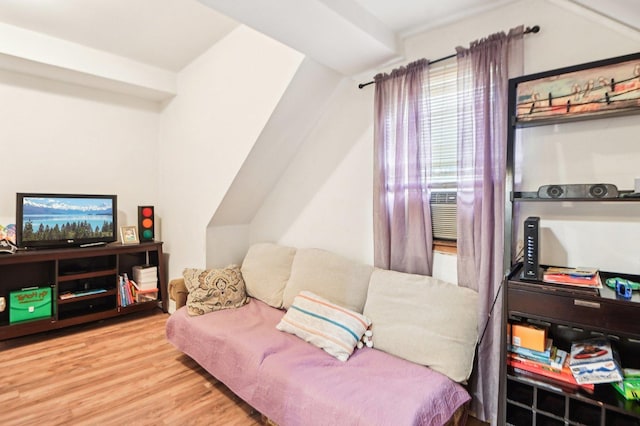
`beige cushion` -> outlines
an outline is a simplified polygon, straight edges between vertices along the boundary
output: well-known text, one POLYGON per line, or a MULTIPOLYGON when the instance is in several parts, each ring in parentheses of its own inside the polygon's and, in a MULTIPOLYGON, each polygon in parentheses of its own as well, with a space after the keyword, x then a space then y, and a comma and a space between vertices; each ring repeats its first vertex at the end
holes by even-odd
POLYGON ((191 315, 200 315, 223 309, 237 308, 247 303, 248 299, 246 293, 245 285, 238 265, 232 265, 223 269, 200 269, 186 268, 183 272, 184 282, 189 292, 187 299, 187 312, 191 315))
POLYGON ((291 275, 284 291, 284 307, 288 309, 291 305, 295 296, 302 291, 310 291, 339 305, 355 311, 361 313, 366 299, 369 280, 374 267, 354 261, 322 249, 298 249, 295 256, 291 270, 291 275))
POLYGON ((335 304, 310 292, 303 291, 295 297, 293 303, 276 327, 279 330, 294 334, 309 343, 324 350, 341 361, 346 361, 353 352, 357 344, 371 323, 369 319, 358 313, 335 304))
POLYGON ((283 293, 291 272, 291 267, 296 250, 295 248, 283 246, 272 243, 256 243, 250 247, 242 263, 241 270, 246 286, 248 295, 258 299, 276 308, 281 308, 283 304, 283 293))
POLYGON ((478 335, 477 326, 477 309, 478 297, 477 292, 430 277, 377 269, 372 273, 364 314, 372 320, 372 326, 374 347, 410 361, 427 366, 450 377, 454 381, 461 382, 467 380, 472 371, 475 348, 478 335))

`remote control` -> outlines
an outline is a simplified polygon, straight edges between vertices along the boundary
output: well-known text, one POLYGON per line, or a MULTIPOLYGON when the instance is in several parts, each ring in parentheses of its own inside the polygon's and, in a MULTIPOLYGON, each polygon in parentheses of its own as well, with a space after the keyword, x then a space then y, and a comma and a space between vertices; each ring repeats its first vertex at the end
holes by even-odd
POLYGON ((97 246, 106 245, 106 243, 104 242, 95 242, 93 243, 88 243, 80 245, 81 249, 82 248, 97 246))

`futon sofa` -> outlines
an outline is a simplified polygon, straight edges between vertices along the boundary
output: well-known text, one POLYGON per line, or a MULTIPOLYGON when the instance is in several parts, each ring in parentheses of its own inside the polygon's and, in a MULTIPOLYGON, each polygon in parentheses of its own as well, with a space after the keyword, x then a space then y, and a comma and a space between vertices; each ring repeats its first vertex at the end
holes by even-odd
POLYGON ((185 270, 184 276, 169 282, 170 297, 176 301, 176 310, 167 321, 166 332, 168 340, 273 423, 281 426, 294 425, 426 425, 465 424, 470 396, 463 385, 471 373, 477 337, 477 292, 429 277, 378 269, 320 249, 291 247, 270 243, 259 243, 250 247, 241 265, 215 270, 185 270))

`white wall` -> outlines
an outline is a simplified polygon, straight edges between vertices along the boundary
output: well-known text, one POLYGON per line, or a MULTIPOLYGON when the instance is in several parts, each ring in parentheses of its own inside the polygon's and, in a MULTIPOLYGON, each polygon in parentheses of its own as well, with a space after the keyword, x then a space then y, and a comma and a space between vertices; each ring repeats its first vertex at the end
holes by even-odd
POLYGON ((159 149, 160 155, 160 192, 159 197, 163 222, 162 230, 166 251, 169 255, 169 277, 178 276, 185 267, 206 267, 207 225, 294 74, 303 59, 301 54, 244 26, 239 26, 178 74, 178 95, 168 103, 162 113, 159 149))
POLYGON ((294 159, 306 137, 318 122, 321 115, 325 113, 328 103, 342 80, 342 76, 322 65, 305 57, 262 131, 242 165, 212 218, 207 231, 207 266, 211 267, 233 263, 241 263, 249 247, 249 225, 284 172, 294 159), (231 252, 236 257, 230 258, 231 252))
MULTIPOLYGON (((634 178, 639 177, 640 147, 637 142, 637 135, 640 130, 638 117, 630 116, 526 129, 522 130, 519 146, 523 164, 519 188, 526 191, 535 191, 543 184, 613 183, 621 190, 634 190, 634 178)), ((522 203, 517 228, 519 239, 522 240, 523 220, 529 216, 539 216, 541 229, 541 263, 546 264, 576 266, 595 266, 604 270, 640 274, 640 249, 637 244, 640 239, 640 203, 597 203, 564 202, 560 203, 522 203)))
POLYGON ((0 127, 0 142, 2 149, 2 180, 0 184, 0 224, 15 223, 15 192, 44 192, 106 194, 118 194, 119 225, 137 225, 137 204, 157 204, 157 158, 156 149, 159 125, 158 105, 149 101, 7 71, 0 71, 0 115, 2 123, 0 127))
MULTIPOLYGON (((358 91, 356 85, 359 81, 346 84, 327 111, 325 118, 315 129, 251 225, 251 241, 269 240, 300 247, 314 246, 332 250, 357 260, 371 263, 373 256, 372 223, 372 146, 373 86, 358 91)), ((468 46, 471 41, 522 24, 526 26, 540 25, 542 29, 539 34, 525 36, 525 74, 635 52, 638 45, 638 34, 579 8, 564 0, 529 1, 523 0, 475 18, 413 36, 404 42, 408 62, 423 57, 435 59, 452 54, 457 45, 468 46)), ((620 154, 610 154, 606 148, 583 150, 590 159, 575 180, 593 182, 605 179, 626 189, 639 172, 634 171, 633 163, 640 161, 640 153, 631 146, 638 131, 637 117, 616 121, 615 139, 628 141, 621 149, 627 171, 619 173, 615 164, 620 154), (605 167, 602 158, 611 159, 605 167)), ((556 237, 562 241, 561 248, 545 249, 552 258, 543 257, 543 261, 557 260, 571 264, 582 261, 599 266, 623 268, 617 260, 620 252, 609 244, 606 236, 599 237, 583 232, 584 238, 577 239, 566 230, 567 236, 556 237), (613 249, 594 258, 561 258, 561 252, 581 253, 583 248, 594 244, 613 249)), ((434 275, 448 281, 456 281, 455 257, 438 253, 434 261, 434 275)), ((537 157, 529 174, 532 178, 546 183, 550 176, 538 166, 549 162, 539 154, 550 150, 531 144, 524 155, 537 157)), ((625 266, 633 255, 640 261, 640 252, 630 247, 624 259, 625 266)), ((588 230, 591 222, 582 216, 583 231, 588 230)), ((550 218, 542 221, 543 230, 553 225, 550 218)), ((566 168, 563 164, 555 164, 555 170, 559 172, 566 168)), ((573 146, 564 148, 565 154, 572 152, 573 146)), ((561 132, 574 132, 573 125, 561 132)), ((609 126, 601 124, 588 124, 588 130, 593 126, 609 126)), ((604 233, 617 226, 609 224, 604 233)), ((627 216, 622 222, 628 223, 632 220, 627 216)), ((580 205, 580 214, 587 208, 580 205)), ((635 211, 630 216, 639 216, 635 211)))
POLYGON ((308 136, 297 154, 251 223, 250 241, 275 241, 296 247, 316 247, 334 251, 354 259, 372 263, 371 241, 372 223, 371 211, 372 195, 372 169, 364 166, 372 162, 371 142, 372 134, 370 94, 358 92, 352 81, 345 78, 334 94, 318 123, 308 136))

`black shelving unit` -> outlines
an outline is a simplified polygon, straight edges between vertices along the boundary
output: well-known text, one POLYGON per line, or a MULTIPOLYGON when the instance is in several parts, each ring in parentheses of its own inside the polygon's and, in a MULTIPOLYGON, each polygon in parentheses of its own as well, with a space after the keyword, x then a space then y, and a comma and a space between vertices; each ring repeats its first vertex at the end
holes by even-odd
MULTIPOLYGON (((507 150, 504 265, 506 273, 503 296, 503 339, 499 417, 505 424, 521 426, 536 425, 640 425, 640 401, 627 400, 609 384, 597 384, 592 393, 574 386, 553 383, 541 376, 516 371, 507 365, 507 348, 506 327, 509 322, 526 322, 546 327, 555 346, 568 351, 573 341, 599 336, 606 336, 618 350, 623 366, 627 368, 640 368, 640 296, 636 291, 630 301, 616 297, 615 291, 605 286, 597 293, 548 285, 542 282, 528 281, 520 279, 522 266, 512 256, 513 232, 516 227, 515 206, 519 203, 542 203, 585 202, 607 203, 624 203, 640 201, 630 190, 618 190, 618 195, 610 198, 541 198, 537 191, 514 191, 516 135, 520 128, 552 124, 557 125, 575 120, 548 120, 535 123, 519 123, 516 118, 517 88, 520 83, 588 68, 599 64, 592 63, 513 79, 509 83, 509 122, 507 150)), ((601 271, 603 281, 608 276, 620 276, 640 282, 640 276, 601 271)), ((602 66, 616 62, 617 58, 601 61, 602 66)), ((640 53, 624 58, 640 59, 640 53)), ((600 119, 604 116, 594 115, 585 119, 600 119)))

